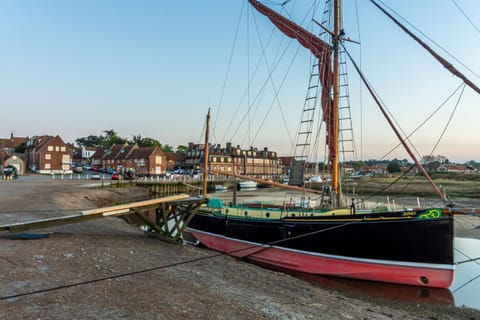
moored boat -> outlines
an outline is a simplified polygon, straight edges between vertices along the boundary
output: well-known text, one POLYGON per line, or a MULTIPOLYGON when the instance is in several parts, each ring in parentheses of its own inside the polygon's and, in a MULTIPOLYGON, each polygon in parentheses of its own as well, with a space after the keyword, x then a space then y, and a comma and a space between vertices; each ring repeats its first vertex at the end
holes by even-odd
POLYGON ((252 189, 256 189, 257 187, 257 182, 253 181, 245 180, 247 181, 241 181, 238 183, 240 190, 252 189))
POLYGON ((359 279, 442 288, 449 288, 454 278, 453 252, 453 218, 450 212, 437 208, 418 210, 387 212, 356 212, 344 209, 332 210, 314 210, 265 207, 219 206, 219 202, 215 199, 216 209, 208 206, 199 210, 186 229, 203 244, 212 249, 238 257, 278 267, 309 273, 339 276, 359 279))
MULTIPOLYGON (((354 198, 349 205, 342 197, 339 163, 339 87, 338 50, 347 40, 341 27, 339 1, 333 1, 334 23, 333 31, 321 26, 331 37, 331 43, 326 42, 256 0, 249 0, 250 5, 266 17, 285 35, 296 40, 311 52, 318 61, 316 65, 321 89, 317 90, 323 114, 322 120, 326 123, 327 137, 328 165, 331 170, 331 185, 321 187, 322 201, 320 208, 309 205, 265 205, 261 204, 235 205, 225 205, 218 199, 209 199, 206 205, 199 209, 187 226, 186 231, 207 247, 234 256, 272 266, 308 273, 427 287, 449 288, 454 278, 454 211, 448 207, 417 208, 392 211, 385 207, 360 209, 354 198)), ((407 144, 355 63, 352 61, 362 80, 397 137, 419 171, 425 176, 441 199, 445 200, 446 196, 430 177, 407 144)), ((444 60, 427 49, 434 57, 476 91, 480 90, 444 60)), ((292 164, 289 182, 304 180, 292 164)))

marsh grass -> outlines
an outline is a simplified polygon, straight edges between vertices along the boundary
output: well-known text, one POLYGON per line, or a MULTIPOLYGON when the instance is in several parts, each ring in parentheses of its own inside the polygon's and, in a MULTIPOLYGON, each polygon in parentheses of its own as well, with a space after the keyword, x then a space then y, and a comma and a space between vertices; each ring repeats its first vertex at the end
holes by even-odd
MULTIPOLYGON (((392 176, 372 177, 366 177, 354 180, 356 192, 363 195, 384 195, 430 197, 437 197, 433 188, 424 176, 409 176, 403 177, 390 175, 392 176)), ((437 185, 451 197, 480 198, 480 175, 472 174, 437 174, 432 177, 437 185)))

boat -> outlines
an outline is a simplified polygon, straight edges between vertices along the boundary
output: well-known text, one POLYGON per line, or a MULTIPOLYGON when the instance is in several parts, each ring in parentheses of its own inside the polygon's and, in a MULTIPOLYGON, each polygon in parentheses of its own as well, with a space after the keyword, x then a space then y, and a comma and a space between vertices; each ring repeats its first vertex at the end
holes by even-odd
MULTIPOLYGON (((295 39, 319 60, 321 108, 328 135, 329 164, 332 169, 330 186, 321 190, 324 201, 313 209, 310 205, 288 205, 255 204, 245 205, 225 204, 218 198, 206 199, 206 204, 200 207, 184 231, 208 248, 260 264, 310 274, 323 275, 433 288, 450 288, 454 278, 454 210, 447 205, 436 207, 391 210, 382 206, 366 209, 353 200, 349 203, 342 199, 339 174, 338 125, 338 87, 339 83, 338 64, 338 50, 347 39, 340 28, 340 16, 339 1, 330 1, 335 16, 333 30, 320 25, 331 37, 332 42, 328 43, 256 0, 248 0, 249 4, 258 12, 266 17, 286 36, 295 39)), ((416 166, 429 181, 440 198, 445 199, 445 195, 429 176, 403 139, 380 103, 378 106, 416 166)), ((478 88, 439 56, 432 52, 432 55, 477 92, 478 88)), ((369 87, 368 82, 363 81, 374 100, 378 101, 374 91, 369 87)), ((291 185, 290 188, 305 191, 305 187, 291 185)), ((248 177, 232 174, 237 178, 248 179, 248 177)), ((277 186, 286 186, 280 183, 271 183, 277 186)), ((374 0, 374 5, 383 10, 374 0)), ((362 78, 360 70, 356 68, 362 78)))
POLYGON ((244 180, 246 181, 241 181, 238 183, 240 190, 247 190, 256 189, 257 187, 257 182, 249 180, 244 180))
POLYGON ((220 184, 216 184, 215 187, 215 191, 218 192, 224 192, 228 190, 229 189, 225 186, 220 184))

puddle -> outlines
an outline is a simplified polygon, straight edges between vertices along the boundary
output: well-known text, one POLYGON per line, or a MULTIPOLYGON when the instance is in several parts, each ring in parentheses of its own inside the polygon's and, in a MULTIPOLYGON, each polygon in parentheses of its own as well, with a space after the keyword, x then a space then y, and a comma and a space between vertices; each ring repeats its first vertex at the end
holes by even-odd
POLYGON ((462 262, 480 257, 480 240, 476 239, 462 238, 455 238, 455 260, 458 264, 455 271, 455 279, 453 284, 450 289, 454 297, 455 305, 473 308, 480 310, 480 259, 463 263, 462 262))

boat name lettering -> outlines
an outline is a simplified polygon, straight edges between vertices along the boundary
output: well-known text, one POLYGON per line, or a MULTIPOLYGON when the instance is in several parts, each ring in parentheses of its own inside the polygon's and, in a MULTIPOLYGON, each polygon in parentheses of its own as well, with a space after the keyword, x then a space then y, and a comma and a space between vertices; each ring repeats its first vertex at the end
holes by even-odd
POLYGON ((409 211, 405 211, 404 213, 403 211, 403 216, 406 217, 411 216, 415 216, 415 212, 409 211))

